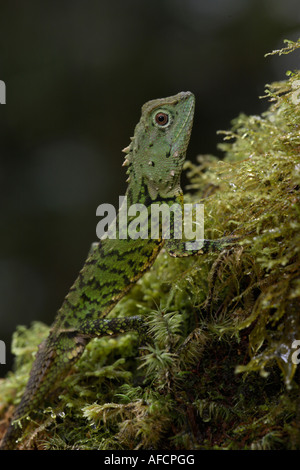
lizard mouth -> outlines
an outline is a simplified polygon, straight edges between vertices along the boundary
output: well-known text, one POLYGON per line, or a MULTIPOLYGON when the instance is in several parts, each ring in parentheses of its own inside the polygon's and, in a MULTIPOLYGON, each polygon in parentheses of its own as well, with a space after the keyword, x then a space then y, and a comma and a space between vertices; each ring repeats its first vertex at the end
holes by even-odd
POLYGON ((170 165, 168 174, 164 182, 159 182, 151 180, 151 179, 147 181, 148 189, 150 195, 152 199, 156 199, 158 195, 163 198, 173 197, 181 192, 180 183, 180 177, 184 160, 185 160, 186 152, 190 138, 191 130, 193 122, 195 103, 194 95, 190 92, 182 92, 175 96, 173 102, 182 101, 181 113, 183 117, 182 122, 178 123, 177 129, 171 145, 170 152, 172 158, 168 159, 170 165))
MULTIPOLYGON (((185 141, 186 146, 187 146, 189 138, 189 131, 191 130, 195 105, 195 101, 194 96, 191 92, 182 92, 182 94, 186 95, 186 105, 187 109, 185 118, 180 126, 176 135, 174 138, 174 144, 177 142, 182 133, 183 129, 187 130, 186 131, 186 143, 185 141), (188 121, 189 125, 187 126, 188 121)), ((184 151, 186 150, 185 148, 184 151)))

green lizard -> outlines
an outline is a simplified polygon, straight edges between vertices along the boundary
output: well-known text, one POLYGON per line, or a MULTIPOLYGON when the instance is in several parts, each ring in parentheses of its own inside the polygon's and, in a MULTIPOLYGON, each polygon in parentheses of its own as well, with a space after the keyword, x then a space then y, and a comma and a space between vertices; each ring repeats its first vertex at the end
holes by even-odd
MULTIPOLYGON (((144 239, 114 239, 105 238, 94 244, 83 267, 65 299, 58 313, 47 339, 40 344, 23 397, 16 409, 11 423, 2 441, 0 449, 11 449, 17 447, 17 441, 22 432, 16 421, 36 410, 58 379, 65 375, 82 354, 87 344, 92 338, 134 330, 144 333, 146 327, 139 316, 108 319, 104 318, 133 285, 153 264, 164 243, 172 256, 193 255, 194 251, 184 252, 182 240, 144 239)), ((153 202, 163 202, 171 205, 176 201, 182 204, 182 191, 180 187, 180 177, 191 133, 195 103, 194 95, 189 92, 183 92, 171 97, 149 101, 142 108, 142 113, 129 146, 124 150, 126 157, 123 165, 128 167, 127 205, 141 203, 149 208, 153 202)), ((204 240, 201 252, 207 251, 218 246, 218 241, 204 240)))

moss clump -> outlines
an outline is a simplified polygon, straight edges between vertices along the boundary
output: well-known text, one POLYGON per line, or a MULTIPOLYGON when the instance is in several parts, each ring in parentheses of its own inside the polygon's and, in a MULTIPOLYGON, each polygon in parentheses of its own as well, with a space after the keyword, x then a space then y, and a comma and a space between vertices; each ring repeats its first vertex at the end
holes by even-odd
MULTIPOLYGON (((48 400, 38 418, 39 426, 34 422, 26 433, 25 446, 53 449, 300 449, 300 433, 299 370, 296 363, 295 340, 300 340, 299 210, 300 159, 300 72, 288 72, 288 79, 267 86, 265 97, 271 102, 268 110, 260 116, 239 116, 232 124, 231 130, 224 132, 224 142, 220 146, 226 155, 221 162, 212 156, 198 156, 198 164, 186 163, 189 180, 187 199, 205 204, 205 238, 217 238, 234 233, 239 241, 223 252, 182 259, 171 259, 163 251, 153 267, 115 308, 111 315, 127 316, 138 313, 147 317, 153 340, 150 345, 143 345, 142 354, 138 359, 138 339, 135 333, 92 341, 70 374, 48 400)), ((14 351, 17 356, 16 371, 1 382, 1 414, 18 401, 30 368, 33 350, 48 330, 36 324, 30 329, 18 328, 14 341, 14 351)), ((300 47, 300 42, 288 42, 287 47, 279 53, 286 53, 300 47)))

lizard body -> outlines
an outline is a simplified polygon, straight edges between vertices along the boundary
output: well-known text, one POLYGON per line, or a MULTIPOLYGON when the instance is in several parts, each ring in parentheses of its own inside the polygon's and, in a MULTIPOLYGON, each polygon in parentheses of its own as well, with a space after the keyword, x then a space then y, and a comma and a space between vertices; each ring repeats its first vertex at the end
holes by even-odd
MULTIPOLYGON (((94 244, 83 267, 65 299, 47 338, 40 345, 22 398, 14 413, 13 419, 1 443, 0 449, 11 449, 17 447, 17 440, 23 431, 13 422, 29 414, 38 407, 60 377, 66 375, 73 363, 79 359, 89 341, 94 337, 131 330, 145 331, 141 317, 136 317, 105 319, 107 314, 154 262, 165 241, 161 238, 157 239, 120 239, 117 235, 116 239, 105 238, 94 244)), ((141 203, 149 208, 153 202, 164 202, 170 205, 177 201, 182 203, 182 191, 180 187, 180 177, 191 132, 194 112, 194 96, 189 92, 182 92, 171 97, 149 101, 142 108, 141 118, 135 129, 134 135, 129 146, 124 150, 126 154, 124 165, 128 167, 127 205, 141 203)), ((209 249, 211 243, 207 242, 203 249, 209 249)))

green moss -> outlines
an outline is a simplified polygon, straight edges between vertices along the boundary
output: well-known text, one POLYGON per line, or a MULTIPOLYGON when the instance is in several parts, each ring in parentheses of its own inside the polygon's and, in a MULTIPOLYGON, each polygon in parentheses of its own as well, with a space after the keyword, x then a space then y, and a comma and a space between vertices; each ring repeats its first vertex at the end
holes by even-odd
MULTIPOLYGON (((120 316, 145 315, 150 326, 152 342, 144 345, 138 358, 138 339, 135 333, 92 341, 70 374, 48 400, 37 421, 42 424, 39 429, 34 422, 27 434, 30 444, 52 449, 294 449, 300 449, 299 369, 292 359, 294 340, 300 340, 299 205, 300 169, 300 72, 288 72, 286 80, 266 86, 265 99, 271 101, 268 110, 260 116, 239 116, 233 121, 231 130, 223 132, 224 141, 219 147, 225 152, 222 162, 209 155, 198 156, 198 164, 186 163, 189 180, 187 199, 205 204, 205 238, 217 238, 232 234, 240 240, 226 251, 176 260, 162 252, 153 267, 118 305, 111 314, 120 316)), ((29 372, 34 350, 49 329, 39 324, 34 324, 31 329, 19 328, 14 338, 14 351, 17 357, 15 373, 11 373, 1 384, 1 414, 19 400, 29 372)), ((278 54, 291 52, 300 46, 300 40, 295 43, 291 41, 278 54)))

